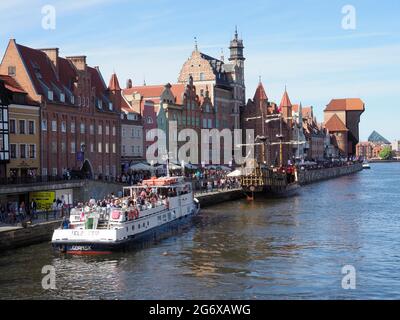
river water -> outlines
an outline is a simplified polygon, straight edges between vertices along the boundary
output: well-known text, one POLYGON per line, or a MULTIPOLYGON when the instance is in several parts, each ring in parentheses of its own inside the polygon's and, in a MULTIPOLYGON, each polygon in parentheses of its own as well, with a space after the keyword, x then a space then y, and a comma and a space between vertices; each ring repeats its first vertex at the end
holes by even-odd
POLYGON ((157 243, 148 243, 142 248, 134 251, 94 257, 70 256, 66 257, 53 253, 49 242, 0 254, 0 299, 242 299, 400 299, 400 163, 388 164, 371 164, 372 169, 348 176, 303 187, 299 195, 288 199, 263 200, 249 203, 245 200, 221 204, 203 210, 193 226, 157 243), (44 265, 53 265, 56 271, 56 290, 44 290, 41 285, 42 277, 41 270, 44 265), (346 264, 355 267, 355 289, 342 289, 342 269, 346 264))

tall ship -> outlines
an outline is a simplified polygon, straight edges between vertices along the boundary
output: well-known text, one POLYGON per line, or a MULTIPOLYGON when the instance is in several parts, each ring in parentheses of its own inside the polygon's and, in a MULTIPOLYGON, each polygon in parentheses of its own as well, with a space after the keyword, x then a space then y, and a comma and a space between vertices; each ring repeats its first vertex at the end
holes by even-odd
POLYGON ((251 145, 260 145, 262 150, 262 163, 258 163, 255 159, 247 162, 248 168, 242 168, 242 174, 240 178, 242 189, 249 200, 253 200, 255 196, 266 197, 274 196, 278 197, 282 197, 294 195, 299 191, 300 187, 296 165, 283 165, 283 145, 286 144, 290 145, 304 143, 299 141, 284 141, 284 137, 282 131, 282 114, 267 116, 267 120, 262 113, 262 116, 248 119, 249 120, 261 118, 262 122, 262 131, 265 132, 264 128, 264 124, 273 121, 280 121, 280 132, 276 136, 279 140, 279 142, 268 142, 266 136, 258 136, 256 139, 260 141, 251 145), (279 165, 267 167, 265 157, 266 146, 279 145, 279 165))
POLYGON ((54 231, 52 238, 52 246, 60 252, 72 254, 103 254, 127 248, 134 244, 147 238, 154 239, 184 223, 188 223, 190 219, 199 213, 200 209, 199 201, 194 196, 191 183, 185 181, 183 177, 163 177, 146 180, 140 185, 123 188, 123 198, 116 198, 109 207, 101 207, 91 204, 72 209, 68 221, 64 221, 61 227, 54 231))

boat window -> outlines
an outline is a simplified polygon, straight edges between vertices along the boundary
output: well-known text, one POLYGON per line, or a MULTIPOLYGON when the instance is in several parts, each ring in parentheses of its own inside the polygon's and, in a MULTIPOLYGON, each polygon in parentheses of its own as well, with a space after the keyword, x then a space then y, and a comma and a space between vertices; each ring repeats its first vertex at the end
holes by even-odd
POLYGON ((132 230, 136 229, 134 227, 136 226, 132 225, 132 230))
POLYGON ((147 223, 148 227, 149 225, 149 220, 147 223))
POLYGON ((171 212, 168 212, 168 220, 171 220, 171 212))
POLYGON ((140 224, 138 224, 138 229, 140 229, 140 224))
POLYGON ((143 228, 145 228, 145 223, 143 223, 143 228))

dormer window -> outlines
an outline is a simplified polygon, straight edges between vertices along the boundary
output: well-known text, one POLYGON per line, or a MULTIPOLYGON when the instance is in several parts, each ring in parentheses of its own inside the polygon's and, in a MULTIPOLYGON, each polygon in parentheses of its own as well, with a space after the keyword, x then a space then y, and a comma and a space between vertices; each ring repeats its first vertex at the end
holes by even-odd
POLYGON ((60 93, 60 102, 63 102, 64 104, 65 100, 65 94, 64 93, 60 93))
POLYGON ((70 98, 70 103, 73 104, 75 104, 75 98, 72 94, 70 98))
POLYGON ((16 76, 16 67, 14 66, 9 66, 8 69, 8 75, 13 77, 16 76))
POLYGON ((113 105, 110 101, 109 106, 109 110, 112 111, 113 109, 113 105))
POLYGON ((102 104, 102 100, 98 100, 98 108, 101 109, 103 108, 102 104))
POLYGON ((48 100, 53 101, 54 96, 53 91, 49 90, 48 93, 48 100))

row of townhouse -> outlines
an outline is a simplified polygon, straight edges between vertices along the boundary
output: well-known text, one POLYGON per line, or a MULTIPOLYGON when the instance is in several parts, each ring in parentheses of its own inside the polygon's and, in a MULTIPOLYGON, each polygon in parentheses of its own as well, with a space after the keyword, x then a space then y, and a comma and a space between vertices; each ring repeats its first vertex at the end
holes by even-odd
MULTIPOLYGON (((365 108, 364 103, 359 99, 333 99, 324 110, 325 121, 321 124, 317 123, 312 107, 292 104, 286 89, 279 105, 270 101, 260 80, 253 99, 246 101, 245 92, 243 39, 239 39, 237 30, 229 45, 230 55, 226 62, 225 57, 215 58, 201 52, 196 43, 191 55, 183 64, 176 83, 170 84, 135 86, 130 79, 122 90, 116 73, 112 75, 107 86, 99 68, 88 66, 85 56, 60 57, 58 48, 34 49, 17 43, 14 39, 10 40, 0 66, 0 88, 2 92, 2 104, 0 136, 1 177, 20 177, 40 175, 62 176, 66 171, 79 171, 82 175, 92 178, 103 176, 111 178, 117 177, 134 163, 148 160, 154 156, 166 155, 174 142, 179 150, 188 140, 178 134, 184 129, 193 129, 199 139, 196 152, 192 155, 193 148, 185 153, 193 163, 200 163, 206 155, 210 164, 215 149, 219 147, 220 157, 217 162, 227 164, 233 161, 234 146, 226 145, 222 138, 219 146, 201 140, 201 129, 253 129, 255 137, 264 137, 267 142, 264 156, 260 145, 255 148, 256 158, 271 165, 285 164, 296 159, 321 160, 325 158, 355 155, 360 117, 365 108), (162 129, 167 139, 164 146, 154 153, 150 147, 157 138, 152 129, 162 129), (280 114, 282 121, 261 121, 280 114), (279 145, 281 140, 287 143, 279 145)), ((177 154, 172 154, 172 159, 177 161, 177 154)))

